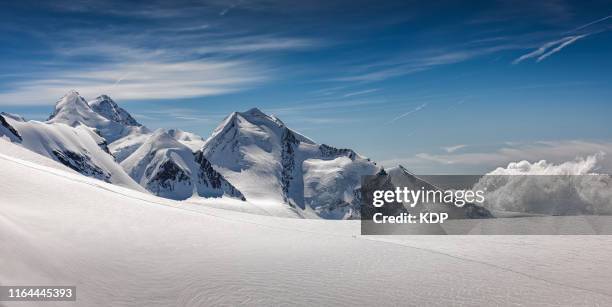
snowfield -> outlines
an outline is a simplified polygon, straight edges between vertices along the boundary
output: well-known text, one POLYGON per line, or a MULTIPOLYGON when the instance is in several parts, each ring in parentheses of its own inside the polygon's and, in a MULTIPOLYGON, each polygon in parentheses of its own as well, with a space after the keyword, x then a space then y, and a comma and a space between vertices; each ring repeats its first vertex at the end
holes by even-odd
MULTIPOLYGON (((143 306, 278 305, 429 305, 452 306, 513 305, 546 306, 555 305, 612 306, 612 236, 359 236, 359 222, 297 219, 251 214, 165 199, 83 176, 45 157, 39 156, 0 138, 0 285, 77 285, 77 306, 143 306)), ((75 306, 74 302, 46 302, 45 306, 75 306)), ((1 302, 7 306, 40 305, 20 302, 1 302)))

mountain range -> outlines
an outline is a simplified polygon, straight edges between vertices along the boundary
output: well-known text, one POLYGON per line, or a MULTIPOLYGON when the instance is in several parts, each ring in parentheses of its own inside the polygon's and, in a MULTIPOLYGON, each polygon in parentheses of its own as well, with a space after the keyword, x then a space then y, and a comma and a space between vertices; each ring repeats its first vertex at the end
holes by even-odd
MULTIPOLYGON (((207 140, 195 134, 177 129, 158 129, 153 131, 141 124, 107 95, 102 95, 88 102, 77 91, 70 91, 55 104, 55 108, 46 122, 28 121, 17 115, 0 113, 0 137, 61 163, 79 173, 114 184, 175 200, 216 198, 231 199, 245 206, 256 206, 270 213, 289 210, 299 217, 311 218, 344 219, 359 218, 361 177, 365 175, 387 174, 381 166, 352 150, 319 144, 286 126, 279 118, 264 113, 256 108, 243 112, 234 112, 225 118, 207 140)), ((413 176, 406 172, 393 172, 405 176, 413 176)))

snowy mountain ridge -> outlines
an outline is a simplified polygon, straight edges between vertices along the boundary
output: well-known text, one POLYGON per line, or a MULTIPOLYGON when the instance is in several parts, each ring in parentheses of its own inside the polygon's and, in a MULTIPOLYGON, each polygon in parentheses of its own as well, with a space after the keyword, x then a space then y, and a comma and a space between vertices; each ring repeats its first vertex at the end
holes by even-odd
MULTIPOLYGON (((70 91, 56 103, 54 111, 47 122, 27 121, 17 116, 3 113, 0 117, 0 137, 59 162, 84 175, 170 199, 179 200, 228 197, 256 208, 254 211, 280 216, 299 216, 307 218, 342 219, 360 218, 361 178, 365 175, 387 175, 382 167, 352 150, 319 144, 286 126, 280 119, 253 108, 245 112, 234 112, 224 119, 207 140, 195 134, 176 129, 150 131, 107 95, 101 95, 89 103, 75 91, 70 91)), ((406 171, 393 173, 395 178, 412 181, 414 176, 406 171)), ((464 216, 463 212, 458 212, 457 216, 464 216)))
POLYGON ((203 139, 190 133, 177 130, 155 133, 138 123, 128 112, 121 108, 108 96, 102 95, 89 103, 74 90, 64 95, 55 105, 54 111, 46 122, 28 121, 6 114, 0 116, 0 135, 33 151, 57 161, 86 176, 121 185, 141 191, 145 189, 158 196, 174 199, 186 199, 194 195, 205 197, 217 197, 226 196, 244 199, 243 195, 211 168, 209 163, 192 148, 202 146, 203 139), (133 170, 145 162, 146 175, 133 170), (162 140, 160 134, 173 141, 162 140), (121 163, 132 157, 131 162, 121 163))

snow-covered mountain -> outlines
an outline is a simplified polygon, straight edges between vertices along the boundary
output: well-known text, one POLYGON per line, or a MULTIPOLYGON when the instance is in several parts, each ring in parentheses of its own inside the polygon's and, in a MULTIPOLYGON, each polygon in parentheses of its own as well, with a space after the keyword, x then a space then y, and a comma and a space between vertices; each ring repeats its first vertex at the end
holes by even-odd
MULTIPOLYGON (((235 200, 246 200, 245 205, 253 206, 266 214, 282 216, 295 215, 310 218, 341 219, 359 218, 361 177, 365 175, 386 174, 381 166, 349 149, 341 149, 317 143, 289 128, 279 119, 254 108, 245 112, 233 112, 218 126, 206 141, 197 135, 176 129, 151 131, 106 95, 102 95, 89 103, 75 91, 70 91, 56 103, 54 111, 47 122, 26 121, 18 116, 6 114, 0 115, 0 135, 12 142, 59 162, 84 175, 139 190, 146 190, 158 196, 179 200, 216 197, 229 197, 235 200)), ((392 183, 397 185, 414 179, 404 168, 389 171, 392 183)), ((454 214, 458 217, 473 217, 481 212, 462 209, 454 214)))
POLYGON ((169 132, 159 128, 133 153, 120 163, 131 177, 148 190, 159 196, 174 199, 187 199, 195 194, 204 197, 220 197, 224 195, 232 197, 244 199, 243 195, 217 172, 213 168, 208 160, 199 152, 195 153, 188 147, 180 143, 169 132))
POLYGON ((358 208, 360 180, 362 175, 374 175, 382 169, 374 163, 349 149, 339 149, 326 145, 321 145, 290 129, 280 119, 266 114, 255 108, 244 112, 234 112, 219 125, 203 147, 204 154, 225 178, 240 190, 249 201, 262 204, 290 205, 306 217, 314 216, 337 219, 358 217, 358 208))
POLYGON ((203 139, 197 135, 179 130, 153 132, 139 123, 126 111, 120 107, 108 96, 102 95, 89 103, 75 91, 70 91, 56 103, 55 108, 47 122, 26 121, 19 117, 3 113, 0 119, 0 135, 33 151, 53 159, 84 175, 139 190, 147 190, 159 196, 176 199, 186 199, 194 195, 202 197, 215 197, 226 196, 243 199, 243 195, 224 179, 198 151, 204 143, 203 139))
POLYGON ((109 144, 121 138, 131 134, 143 134, 151 132, 147 128, 142 126, 138 123, 124 110, 120 108, 107 96, 101 96, 92 102, 92 106, 77 92, 73 90, 69 92, 56 103, 54 110, 47 122, 50 123, 62 123, 74 127, 82 124, 83 125, 96 129, 96 133, 103 137, 109 144), (96 110, 100 110, 99 114, 96 110))
POLYGON ((65 124, 33 121, 26 121, 21 118, 3 113, 0 117, 1 128, 0 137, 4 137, 30 150, 59 162, 84 175, 137 190, 144 191, 135 181, 131 179, 109 153, 106 144, 106 140, 97 134, 94 129, 81 124, 71 127, 65 124))
POLYGON ((125 126, 134 126, 138 127, 142 125, 135 120, 129 113, 117 105, 109 96, 105 95, 101 95, 94 100, 89 102, 88 103, 92 110, 105 118, 109 120, 123 124, 125 126))

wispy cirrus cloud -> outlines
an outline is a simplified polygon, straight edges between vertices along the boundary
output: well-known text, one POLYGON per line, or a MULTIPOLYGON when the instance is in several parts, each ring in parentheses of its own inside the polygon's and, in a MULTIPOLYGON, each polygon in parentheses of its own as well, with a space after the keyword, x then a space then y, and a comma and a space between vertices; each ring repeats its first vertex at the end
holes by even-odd
POLYGON ((345 98, 356 96, 364 95, 372 93, 379 91, 379 89, 369 89, 365 90, 359 91, 347 93, 342 96, 345 98))
POLYGON ((442 149, 446 151, 448 153, 452 153, 468 146, 464 144, 460 144, 458 145, 450 146, 446 147, 442 147, 442 149))
POLYGON ((227 30, 218 24, 202 24, 200 20, 190 23, 181 22, 179 26, 169 27, 165 25, 147 27, 141 31, 139 26, 129 31, 113 27, 99 28, 70 29, 46 36, 42 33, 34 33, 49 44, 47 51, 52 59, 41 63, 31 63, 33 67, 45 68, 30 72, 26 78, 10 79, 0 87, 0 105, 47 105, 70 89, 75 89, 88 98, 104 93, 120 100, 181 99, 226 94, 241 91, 274 79, 274 58, 271 54, 320 47, 323 42, 314 39, 279 35, 272 33, 261 34, 244 31, 227 30))
POLYGON ((332 81, 349 82, 375 82, 430 70, 438 67, 460 63, 481 57, 509 50, 523 49, 527 46, 531 46, 531 43, 521 42, 513 42, 510 37, 497 40, 489 39, 481 39, 465 44, 460 44, 456 46, 443 46, 430 50, 426 50, 415 52, 408 52, 404 54, 393 56, 386 60, 380 61, 373 61, 364 65, 356 65, 347 69, 350 73, 350 75, 333 78, 332 81))
POLYGON ((28 80, 14 83, 11 91, 0 92, 0 105, 29 105, 50 104, 50 99, 59 98, 69 89, 76 89, 87 98, 92 98, 103 93, 109 94, 119 100, 176 99, 198 97, 223 94, 238 91, 257 82, 262 82, 266 80, 252 65, 237 61, 217 62, 213 61, 200 60, 196 61, 160 62, 117 63, 104 67, 94 67, 88 70, 74 70, 70 69, 57 72, 46 73, 35 80, 28 80))

